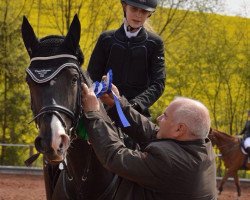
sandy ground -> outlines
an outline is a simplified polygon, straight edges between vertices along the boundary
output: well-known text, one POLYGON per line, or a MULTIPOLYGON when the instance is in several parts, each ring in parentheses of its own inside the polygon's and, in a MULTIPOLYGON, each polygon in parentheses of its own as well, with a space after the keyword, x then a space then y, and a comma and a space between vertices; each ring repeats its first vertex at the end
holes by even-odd
MULTIPOLYGON (((18 175, 0 174, 0 200, 46 200, 45 189, 43 180, 43 176, 33 175, 18 175)), ((228 181, 225 185, 223 193, 219 196, 218 200, 236 200, 237 198, 236 189, 233 183, 228 181)), ((242 196, 237 200, 249 200, 250 198, 250 181, 249 183, 241 182, 242 196)))
POLYGON ((44 182, 43 181, 43 176, 35 175, 16 175, 0 174, 0 200, 44 200, 46 199, 44 182))

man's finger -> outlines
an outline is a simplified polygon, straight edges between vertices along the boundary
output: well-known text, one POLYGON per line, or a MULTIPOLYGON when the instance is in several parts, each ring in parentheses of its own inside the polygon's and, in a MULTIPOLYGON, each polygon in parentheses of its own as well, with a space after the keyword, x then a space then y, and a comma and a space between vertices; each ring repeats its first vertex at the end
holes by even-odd
POLYGON ((112 90, 115 94, 116 96, 120 96, 118 88, 113 84, 112 85, 112 90))
POLYGON ((84 83, 82 83, 82 90, 83 94, 86 94, 84 95, 88 94, 89 88, 88 90, 88 86, 84 83))
POLYGON ((103 77, 102 75, 102 80, 106 82, 107 80, 107 76, 105 74, 103 77))

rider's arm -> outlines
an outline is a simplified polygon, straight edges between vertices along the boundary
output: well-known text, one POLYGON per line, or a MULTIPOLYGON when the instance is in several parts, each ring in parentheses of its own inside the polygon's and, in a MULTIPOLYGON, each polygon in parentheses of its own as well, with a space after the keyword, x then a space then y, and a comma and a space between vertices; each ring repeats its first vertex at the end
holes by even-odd
POLYGON ((243 135, 246 130, 246 125, 243 130, 239 133, 239 135, 243 135))

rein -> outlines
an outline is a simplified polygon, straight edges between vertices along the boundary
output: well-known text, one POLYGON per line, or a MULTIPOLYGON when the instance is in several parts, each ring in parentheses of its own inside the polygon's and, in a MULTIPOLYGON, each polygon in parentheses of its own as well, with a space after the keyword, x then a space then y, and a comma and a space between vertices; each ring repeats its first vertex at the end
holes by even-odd
MULTIPOLYGON (((84 191, 81 191, 81 188, 85 185, 88 178, 89 170, 90 172, 91 161, 93 153, 93 149, 91 148, 90 147, 90 152, 88 155, 87 164, 85 168, 84 167, 84 172, 81 178, 81 182, 80 185, 76 185, 78 184, 74 181, 74 178, 70 172, 69 168, 65 160, 64 161, 60 163, 59 169, 62 171, 63 175, 63 189, 68 199, 72 199, 69 197, 71 196, 67 189, 67 180, 71 182, 74 182, 76 188, 78 188, 76 192, 77 192, 80 197, 84 197, 84 191)), ((105 190, 97 199, 98 200, 105 200, 107 196, 107 194, 108 196, 114 187, 115 189, 115 184, 116 184, 118 179, 118 175, 115 174, 111 182, 105 190)))
POLYGON ((90 170, 91 161, 92 157, 92 153, 93 153, 91 146, 90 148, 90 152, 88 154, 87 163, 83 171, 83 174, 81 178, 81 182, 78 186, 74 179, 73 175, 70 172, 70 168, 66 162, 64 159, 64 161, 60 163, 59 169, 62 171, 64 176, 63 181, 63 188, 66 195, 66 196, 70 197, 70 193, 67 190, 67 184, 65 176, 66 177, 67 175, 67 180, 74 183, 76 190, 77 193, 82 195, 84 193, 81 190, 86 183, 86 182, 88 178, 88 174, 90 170))

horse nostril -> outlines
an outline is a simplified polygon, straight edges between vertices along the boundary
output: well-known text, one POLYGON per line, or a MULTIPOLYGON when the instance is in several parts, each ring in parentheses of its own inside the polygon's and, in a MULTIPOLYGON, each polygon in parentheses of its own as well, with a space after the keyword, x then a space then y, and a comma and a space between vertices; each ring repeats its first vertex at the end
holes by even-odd
POLYGON ((62 142, 60 144, 58 150, 57 148, 57 152, 60 156, 61 155, 63 154, 63 150, 64 144, 63 145, 64 140, 62 138, 62 142))
POLYGON ((67 135, 61 135, 61 142, 59 147, 62 148, 63 148, 63 147, 67 149, 69 146, 70 139, 69 138, 67 135))
POLYGON ((57 151, 58 154, 61 155, 63 154, 63 149, 61 148, 60 147, 57 151))
POLYGON ((35 142, 35 147, 37 151, 41 153, 45 152, 44 146, 42 144, 42 138, 38 136, 35 140, 34 144, 35 142))

